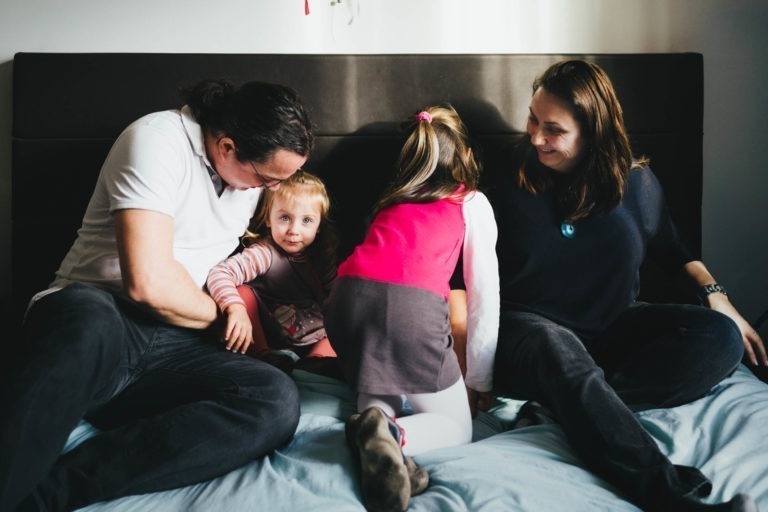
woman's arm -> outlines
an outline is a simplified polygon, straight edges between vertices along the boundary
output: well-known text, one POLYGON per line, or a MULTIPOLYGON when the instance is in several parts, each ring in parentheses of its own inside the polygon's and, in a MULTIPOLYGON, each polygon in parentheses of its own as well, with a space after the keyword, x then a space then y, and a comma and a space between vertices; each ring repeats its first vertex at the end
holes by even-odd
MULTIPOLYGON (((704 300, 707 306, 726 315, 734 321, 741 332, 746 354, 752 364, 768 366, 768 358, 763 341, 759 335, 734 307, 724 293, 716 292, 707 295, 704 300)), ((698 288, 717 283, 702 261, 692 261, 683 266, 683 271, 698 288)))
MULTIPOLYGON (((652 172, 648 171, 642 175, 645 179, 645 193, 646 201, 644 211, 655 211, 649 205, 656 204, 659 212, 655 233, 648 246, 648 255, 654 258, 672 274, 682 267, 683 273, 698 289, 709 284, 716 284, 715 280, 702 262, 696 260, 692 261, 692 256, 679 237, 675 226, 665 206, 664 195, 660 185, 652 172)), ((760 364, 768 366, 768 360, 764 344, 759 335, 739 313, 731 303, 725 294, 717 292, 707 296, 705 300, 707 306, 726 315, 736 323, 742 335, 746 355, 753 364, 760 364)))

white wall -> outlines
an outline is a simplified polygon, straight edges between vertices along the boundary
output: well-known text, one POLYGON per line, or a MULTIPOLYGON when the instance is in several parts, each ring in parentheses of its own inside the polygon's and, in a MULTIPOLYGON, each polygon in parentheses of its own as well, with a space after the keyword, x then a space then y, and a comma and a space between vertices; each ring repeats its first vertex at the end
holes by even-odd
POLYGON ((750 321, 768 307, 768 216, 763 205, 768 195, 768 167, 760 153, 768 139, 768 0, 309 0, 311 15, 304 15, 304 0, 232 0, 221 2, 194 0, 159 1, 155 0, 5 0, 0 6, 0 242, 0 288, 0 303, 10 297, 10 90, 13 54, 19 51, 85 52, 326 53, 613 53, 694 51, 703 53, 705 70, 704 231, 704 259, 719 281, 729 287, 732 299, 750 321))

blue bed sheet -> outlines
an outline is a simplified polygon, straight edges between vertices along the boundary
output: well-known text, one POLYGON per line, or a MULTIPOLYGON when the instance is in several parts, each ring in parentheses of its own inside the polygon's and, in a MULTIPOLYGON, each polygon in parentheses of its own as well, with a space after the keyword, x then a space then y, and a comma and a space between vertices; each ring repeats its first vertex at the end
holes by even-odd
MULTIPOLYGON (((479 413, 474 422, 473 444, 428 452, 415 459, 430 472, 430 485, 426 492, 412 499, 410 509, 415 512, 459 511, 638 511, 611 486, 585 469, 570 447, 558 425, 543 425, 507 430, 522 403, 499 397, 489 412, 479 413)), ((86 512, 184 511, 362 511, 353 460, 344 442, 344 420, 354 412, 354 393, 339 381, 297 370, 294 375, 302 396, 302 415, 296 436, 288 445, 267 457, 210 481, 170 491, 128 497, 83 508, 86 512)), ((638 413, 639 419, 674 463, 697 466, 714 482, 710 501, 723 501, 742 491, 751 494, 762 508, 768 510, 768 436, 764 435, 768 419, 768 386, 755 378, 745 367, 739 367, 735 373, 694 403, 670 409, 658 409, 638 413)), ((96 432, 84 421, 70 436, 67 450, 96 432)))

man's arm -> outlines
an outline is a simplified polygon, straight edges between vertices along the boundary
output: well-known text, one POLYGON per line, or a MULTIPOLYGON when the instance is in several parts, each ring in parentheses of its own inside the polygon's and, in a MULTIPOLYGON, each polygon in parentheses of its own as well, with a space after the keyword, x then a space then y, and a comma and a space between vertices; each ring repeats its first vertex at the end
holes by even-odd
POLYGON ((218 309, 212 298, 197 286, 184 267, 173 257, 173 231, 174 221, 172 217, 155 211, 135 209, 126 209, 115 211, 116 236, 123 284, 126 292, 131 299, 151 310, 157 317, 172 325, 200 329, 210 326, 217 318, 218 309))

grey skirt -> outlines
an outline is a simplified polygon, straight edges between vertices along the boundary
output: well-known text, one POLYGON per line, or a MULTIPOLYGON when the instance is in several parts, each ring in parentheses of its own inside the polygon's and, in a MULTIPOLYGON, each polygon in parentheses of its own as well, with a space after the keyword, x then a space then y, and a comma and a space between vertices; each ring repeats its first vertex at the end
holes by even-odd
POLYGON ((348 384, 358 392, 381 395, 430 393, 444 390, 456 382, 461 374, 453 348, 453 340, 450 333, 448 300, 424 289, 344 276, 336 280, 324 311, 326 333, 337 355, 348 384))

